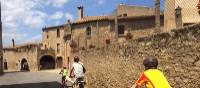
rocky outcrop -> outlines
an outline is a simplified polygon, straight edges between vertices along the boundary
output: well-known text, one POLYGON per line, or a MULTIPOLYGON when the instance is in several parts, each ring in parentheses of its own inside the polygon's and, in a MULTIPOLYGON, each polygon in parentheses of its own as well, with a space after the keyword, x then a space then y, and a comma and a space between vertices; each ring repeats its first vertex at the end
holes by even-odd
POLYGON ((81 57, 87 69, 87 75, 86 73, 89 88, 130 88, 132 84, 133 86, 135 79, 136 81, 140 74, 144 69, 142 62, 144 57, 150 55, 156 56, 159 60, 159 69, 163 71, 167 78, 170 84, 174 88, 200 88, 200 31, 200 24, 194 24, 196 25, 189 26, 184 28, 176 29, 168 33, 164 33, 158 34, 151 36, 134 40, 122 44, 110 45, 103 48, 90 50, 86 51, 81 51, 81 57))

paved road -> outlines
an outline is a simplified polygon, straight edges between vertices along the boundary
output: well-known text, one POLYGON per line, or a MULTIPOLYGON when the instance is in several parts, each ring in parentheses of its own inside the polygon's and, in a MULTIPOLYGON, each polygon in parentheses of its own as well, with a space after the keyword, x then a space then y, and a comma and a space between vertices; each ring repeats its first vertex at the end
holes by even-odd
MULTIPOLYGON (((7 72, 2 76, 0 76, 0 88, 61 88, 60 83, 60 79, 61 79, 60 75, 58 75, 57 71, 41 71, 37 72, 7 72)), ((70 85, 70 83, 67 84, 70 85)))

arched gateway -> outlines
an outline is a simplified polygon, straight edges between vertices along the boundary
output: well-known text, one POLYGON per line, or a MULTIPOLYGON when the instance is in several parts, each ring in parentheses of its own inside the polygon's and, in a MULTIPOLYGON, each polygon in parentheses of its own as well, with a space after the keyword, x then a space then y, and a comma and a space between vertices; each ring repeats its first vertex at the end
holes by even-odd
POLYGON ((40 70, 53 69, 55 69, 55 60, 53 56, 49 55, 43 55, 40 59, 40 70))
POLYGON ((23 71, 29 71, 29 69, 30 71, 28 62, 24 57, 21 61, 21 66, 20 70, 23 71))

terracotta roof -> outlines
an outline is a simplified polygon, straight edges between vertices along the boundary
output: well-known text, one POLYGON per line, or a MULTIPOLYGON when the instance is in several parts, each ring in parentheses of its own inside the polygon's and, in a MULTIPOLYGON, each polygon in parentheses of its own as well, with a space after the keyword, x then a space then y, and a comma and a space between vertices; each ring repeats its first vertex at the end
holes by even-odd
MULTIPOLYGON (((98 21, 102 21, 106 20, 113 21, 115 19, 114 16, 86 16, 84 17, 80 20, 78 20, 74 22, 70 23, 73 24, 81 24, 89 22, 98 21)), ((132 16, 122 17, 118 17, 119 20, 126 19, 138 19, 147 18, 155 16, 156 15, 144 15, 140 16, 132 16)), ((42 29, 44 30, 42 31, 47 30, 48 30, 60 27, 65 27, 63 26, 68 24, 62 24, 60 25, 47 27, 42 29)), ((163 13, 161 13, 161 16, 163 16, 163 13)))
POLYGON ((13 48, 13 46, 4 47, 3 49, 13 49, 25 47, 28 46, 37 46, 41 44, 42 43, 38 43, 28 42, 30 43, 26 43, 15 45, 15 47, 13 48))
POLYGON ((43 32, 45 30, 55 29, 56 28, 65 27, 63 26, 67 24, 62 24, 60 25, 50 26, 42 28, 43 32))
POLYGON ((80 20, 76 20, 78 21, 71 23, 74 24, 79 24, 93 21, 99 21, 106 20, 110 20, 114 17, 110 16, 86 16, 84 17, 80 20))
MULTIPOLYGON (((115 17, 114 19, 114 16, 89 16, 85 17, 83 19, 79 20, 76 20, 78 21, 71 23, 74 24, 80 24, 94 21, 100 21, 107 20, 114 21, 115 17)), ((124 20, 127 19, 125 20, 130 19, 128 20, 135 19, 142 19, 156 16, 154 15, 143 15, 141 16, 132 16, 122 17, 118 17, 119 20, 124 20)), ((164 16, 163 12, 162 14, 161 12, 161 17, 164 16)))

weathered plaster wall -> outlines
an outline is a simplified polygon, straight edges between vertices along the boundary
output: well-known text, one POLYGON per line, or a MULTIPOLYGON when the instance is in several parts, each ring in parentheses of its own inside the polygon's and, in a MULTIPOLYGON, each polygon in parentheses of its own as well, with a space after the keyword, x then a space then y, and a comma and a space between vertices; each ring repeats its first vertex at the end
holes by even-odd
POLYGON ((120 4, 122 5, 117 5, 117 12, 119 16, 124 16, 122 15, 127 14, 127 16, 139 16, 150 15, 154 15, 155 13, 155 12, 154 8, 145 7, 139 6, 135 6, 129 5, 131 6, 120 4))
MULTIPOLYGON (((109 40, 110 42, 111 43, 109 44, 116 43, 115 38, 115 30, 114 21, 96 21, 94 22, 90 22, 82 24, 74 25, 72 27, 72 40, 74 40, 79 48, 80 49, 82 49, 84 47, 85 49, 90 47, 91 45, 94 46, 96 47, 94 48, 106 46, 106 40, 109 40), (87 38, 86 34, 86 30, 89 26, 91 29, 91 38, 87 38), (87 44, 87 48, 86 46, 87 44)), ((141 17, 136 18, 120 19, 119 20, 118 25, 124 25, 124 35, 120 36, 119 37, 119 42, 121 42, 126 41, 126 37, 127 33, 131 33, 133 39, 135 39, 141 37, 149 36, 153 34, 154 32, 153 30, 155 26, 155 19, 152 15, 152 17, 148 17, 140 18, 141 17)), ((161 29, 162 29, 164 22, 164 18, 165 17, 161 16, 161 29)))
POLYGON ((181 29, 177 29, 169 33, 163 33, 155 35, 150 37, 146 37, 135 40, 130 41, 123 44, 117 45, 112 45, 98 49, 89 50, 80 52, 81 58, 85 65, 87 69, 86 80, 87 78, 88 88, 130 88, 134 83, 139 76, 139 75, 144 69, 142 62, 144 57, 149 55, 153 55, 157 57, 159 61, 159 70, 163 71, 170 84, 174 88, 200 88, 200 59, 200 23, 192 26, 183 28, 181 29))
POLYGON ((8 70, 11 70, 20 71, 21 65, 21 63, 22 59, 26 59, 29 65, 30 70, 33 71, 37 71, 38 69, 37 57, 38 53, 37 52, 37 48, 33 47, 29 49, 27 48, 23 48, 16 50, 4 50, 3 54, 4 56, 4 62, 5 60, 6 59, 8 67, 8 70))
POLYGON ((101 47, 106 45, 106 39, 110 39, 113 38, 113 34, 109 31, 111 31, 111 25, 110 21, 101 21, 97 22, 89 22, 84 24, 74 25, 72 27, 72 40, 74 40, 77 44, 79 48, 89 48, 91 45, 97 47, 101 47), (86 34, 86 30, 89 26, 91 29, 91 36, 90 38, 86 38, 88 37, 86 34))
POLYGON ((43 50, 46 44, 48 50, 49 48, 50 50, 50 48, 54 50, 55 50, 55 54, 58 56, 64 56, 64 48, 61 47, 65 47, 64 38, 63 40, 64 34, 64 26, 60 26, 62 27, 56 27, 50 28, 44 31, 43 32, 43 36, 42 34, 43 40, 43 50), (57 44, 60 44, 60 52, 57 52, 57 44), (60 32, 60 36, 58 38, 57 34, 57 30, 61 31, 60 32))

